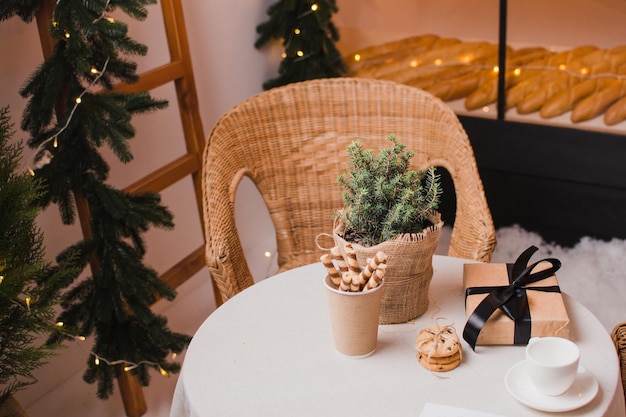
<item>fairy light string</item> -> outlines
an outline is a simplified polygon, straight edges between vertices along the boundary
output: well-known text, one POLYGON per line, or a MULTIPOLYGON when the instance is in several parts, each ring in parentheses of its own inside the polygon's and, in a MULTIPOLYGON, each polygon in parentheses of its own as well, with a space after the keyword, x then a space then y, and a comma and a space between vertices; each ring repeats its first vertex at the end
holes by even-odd
MULTIPOLYGON (((58 136, 67 129, 74 115, 77 108, 81 103, 83 97, 93 86, 97 84, 106 71, 110 58, 107 58, 100 70, 94 67, 90 68, 90 73, 97 76, 83 89, 80 95, 75 98, 73 106, 63 126, 52 135, 40 143, 33 153, 31 160, 34 167, 38 169, 46 165, 51 161, 53 154, 46 148, 50 142, 53 142, 53 148, 58 148, 58 136)), ((101 12, 91 23, 94 24, 101 20, 105 19, 110 23, 115 23, 114 19, 106 14, 110 4, 110 0, 107 0, 101 12)), ((35 176, 35 171, 31 168, 30 165, 26 167, 31 176, 35 176)), ((53 28, 58 26, 58 21, 53 18, 52 24, 53 28)), ((66 39, 71 38, 69 32, 65 31, 64 35, 66 39)), ((57 7, 62 0, 56 0, 57 7)))
MULTIPOLYGON (((114 360, 108 359, 92 351, 87 352, 94 358, 93 361, 96 366, 98 366, 104 363, 111 366, 123 365, 123 371, 127 372, 139 367, 139 366, 146 365, 158 368, 160 374, 165 377, 169 377, 169 372, 162 367, 159 363, 147 360, 143 360, 138 362, 134 362, 122 359, 114 360)), ((61 320, 56 322, 49 324, 49 327, 54 329, 65 336, 69 337, 78 342, 83 342, 88 339, 82 335, 76 335, 66 329, 64 324, 61 320)), ((32 297, 28 295, 25 296, 23 303, 6 296, 2 290, 0 293, 12 303, 20 308, 24 309, 30 313, 31 309, 32 297)), ((0 285, 5 281, 5 275, 0 275, 0 285)), ((172 359, 176 358, 177 354, 173 351, 172 355, 172 359)))
MULTIPOLYGON (((299 62, 309 58, 313 55, 311 54, 307 54, 302 50, 300 49, 295 52, 295 56, 292 62, 299 62)), ((319 6, 317 3, 313 3, 308 10, 305 11, 295 18, 299 20, 319 10, 319 6)), ((293 36, 299 36, 301 33, 301 29, 297 26, 293 31, 293 36)), ((291 43, 291 37, 287 42, 285 46, 285 50, 288 50, 291 43)), ((285 51, 281 55, 281 59, 285 59, 289 56, 285 51)))

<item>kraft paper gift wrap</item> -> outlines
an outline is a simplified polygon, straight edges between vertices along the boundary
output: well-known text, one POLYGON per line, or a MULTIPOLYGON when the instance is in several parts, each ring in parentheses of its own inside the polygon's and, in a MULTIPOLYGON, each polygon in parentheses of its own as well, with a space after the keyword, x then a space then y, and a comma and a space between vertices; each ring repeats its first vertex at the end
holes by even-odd
POLYGON ((569 338, 569 319, 555 273, 561 265, 555 258, 545 259, 529 265, 528 261, 537 248, 532 246, 523 253, 514 264, 495 263, 491 264, 465 264, 463 277, 466 297, 466 314, 468 319, 463 336, 473 349, 477 345, 498 345, 527 344, 530 337, 545 336, 556 336, 569 338))

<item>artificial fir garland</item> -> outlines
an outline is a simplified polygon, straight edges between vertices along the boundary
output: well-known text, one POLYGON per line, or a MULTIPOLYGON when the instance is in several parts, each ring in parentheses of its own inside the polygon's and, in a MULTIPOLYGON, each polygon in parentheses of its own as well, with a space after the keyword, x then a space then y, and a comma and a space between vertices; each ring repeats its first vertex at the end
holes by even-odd
POLYGON ((54 307, 58 305, 65 281, 77 273, 69 261, 62 266, 52 266, 44 260, 43 235, 34 222, 40 209, 35 202, 39 190, 35 179, 22 170, 18 172, 22 150, 21 143, 9 144, 9 139, 13 133, 7 108, 0 108, 0 405, 15 392, 35 382, 33 371, 45 363, 45 359, 51 355, 58 346, 42 343, 38 340, 40 336, 61 331, 54 323, 54 307))
MULTIPOLYGON (((123 163, 133 160, 128 143, 135 133, 130 121, 134 115, 164 108, 167 102, 153 99, 148 93, 117 93, 111 91, 114 83, 137 81, 136 64, 126 57, 133 55, 146 55, 147 47, 127 37, 127 24, 108 16, 117 8, 138 21, 147 17, 146 5, 155 4, 156 0, 98 0, 70 1, 60 0, 55 2, 53 19, 50 23, 50 32, 56 43, 53 54, 35 71, 20 92, 29 101, 20 126, 32 136, 28 144, 37 150, 38 164, 33 174, 42 181, 46 191, 38 201, 45 207, 52 203, 58 204, 64 224, 73 224, 76 216, 75 202, 80 198, 85 201, 89 209, 91 234, 59 255, 60 262, 76 253, 82 269, 91 263, 93 275, 64 281, 67 288, 58 320, 76 329, 82 335, 96 338, 88 361, 84 379, 90 383, 98 382, 98 397, 107 399, 113 391, 113 379, 130 368, 144 387, 149 384, 149 368, 157 369, 163 374, 178 372, 180 365, 167 359, 170 354, 181 352, 191 339, 187 336, 169 331, 166 318, 154 314, 149 307, 159 298, 172 300, 176 293, 162 281, 154 270, 143 264, 145 249, 141 234, 151 227, 173 228, 171 213, 160 204, 160 196, 152 194, 131 195, 106 184, 109 168, 98 150, 103 145, 109 146, 123 163)), ((0 16, 4 19, 16 14, 28 21, 35 15, 37 6, 34 2, 10 1, 0 5, 0 16)), ((59 342, 63 336, 56 336, 51 342, 59 342)))
POLYGON ((335 44, 339 39, 339 32, 331 20, 332 14, 338 11, 336 0, 281 0, 268 8, 269 20, 258 25, 256 29, 259 36, 255 44, 255 48, 260 48, 272 39, 281 39, 284 47, 283 58, 279 67, 279 77, 267 81, 262 85, 265 90, 295 82, 320 78, 340 77, 347 72, 347 67, 335 44))

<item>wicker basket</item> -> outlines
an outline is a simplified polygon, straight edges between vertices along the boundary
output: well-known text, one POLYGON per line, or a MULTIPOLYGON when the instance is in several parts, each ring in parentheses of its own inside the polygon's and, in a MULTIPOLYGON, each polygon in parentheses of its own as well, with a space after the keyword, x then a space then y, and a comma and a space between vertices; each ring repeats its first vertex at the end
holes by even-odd
POLYGON ((626 322, 622 322, 614 327, 611 333, 611 336, 616 348, 618 356, 623 389, 625 398, 626 396, 626 322))
MULTIPOLYGON (((389 324, 404 323, 412 320, 424 313, 428 309, 429 299, 429 288, 433 273, 432 259, 438 244, 443 225, 439 213, 433 221, 433 225, 418 234, 405 234, 371 247, 365 247, 355 243, 351 243, 357 254, 357 259, 361 268, 366 265, 367 259, 371 258, 379 251, 383 251, 388 257, 379 320, 379 324, 389 324)), ((345 256, 345 246, 348 242, 343 237, 343 226, 338 223, 333 233, 335 244, 345 256)))
POLYGON ((0 417, 28 417, 28 415, 24 409, 18 401, 10 394, 6 399, 6 400, 0 403, 0 417))

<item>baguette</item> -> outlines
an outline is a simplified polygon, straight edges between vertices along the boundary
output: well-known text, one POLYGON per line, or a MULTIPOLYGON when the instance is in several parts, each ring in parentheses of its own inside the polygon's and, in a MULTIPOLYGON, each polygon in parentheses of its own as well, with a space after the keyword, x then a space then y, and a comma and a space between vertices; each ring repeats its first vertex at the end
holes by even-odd
POLYGON ((582 100, 607 86, 614 79, 608 78, 599 78, 595 79, 587 79, 575 84, 570 88, 558 92, 553 95, 545 102, 540 110, 540 116, 543 118, 550 118, 555 117, 573 109, 576 104, 582 100))
POLYGON ((405 82, 408 85, 424 89, 438 83, 457 78, 470 73, 474 72, 479 68, 486 66, 493 67, 497 61, 497 49, 494 44, 490 49, 492 54, 476 54, 477 57, 471 61, 472 62, 453 65, 443 65, 436 71, 432 71, 429 73, 422 73, 415 77, 405 82))
POLYGON ((427 76, 422 75, 411 79, 405 82, 407 85, 423 89, 426 89, 432 86, 449 80, 458 78, 477 71, 476 68, 470 65, 457 65, 454 66, 443 68, 440 71, 432 73, 427 76))
MULTIPOLYGON (((566 75, 560 70, 561 66, 570 67, 580 67, 581 60, 586 56, 599 50, 594 46, 582 46, 570 50, 564 51, 540 60, 529 63, 515 78, 515 82, 511 82, 511 88, 507 90, 506 104, 506 108, 511 108, 516 106, 527 96, 551 83, 557 82, 561 82, 566 75)), ((550 88, 554 94, 554 83, 550 88)), ((570 80, 571 84, 575 80, 570 80)))
MULTIPOLYGON (((468 94, 465 103, 466 110, 474 110, 482 107, 496 101, 498 92, 498 83, 497 72, 492 71, 494 76, 485 82, 480 84, 475 90, 468 94)), ((522 65, 554 54, 544 48, 524 48, 509 53, 506 62, 507 67, 512 67, 522 65)), ((506 77, 505 82, 506 85, 506 77)))
POLYGON ((580 77, 574 77, 564 73, 558 73, 560 76, 555 77, 548 81, 543 83, 540 88, 536 89, 525 96, 517 103, 517 112, 520 114, 528 114, 541 109, 548 99, 560 91, 571 88, 572 86, 580 81, 580 77))
POLYGON ((626 120, 626 96, 624 96, 611 105, 605 112, 603 120, 606 125, 611 126, 626 120))
POLYGON ((585 98, 575 105, 570 116, 572 122, 577 123, 591 119, 597 116, 610 106, 613 103, 626 94, 626 81, 617 79, 612 79, 607 86, 592 95, 585 98))
POLYGON ((615 72, 620 66, 626 62, 626 46, 620 46, 608 49, 597 50, 585 55, 566 66, 569 71, 584 74, 582 75, 593 74, 598 74, 604 72, 615 72))
POLYGON ((506 108, 512 108, 516 106, 526 97, 531 94, 544 84, 562 74, 554 70, 544 70, 536 72, 533 76, 528 76, 514 86, 507 90, 506 101, 506 108))
POLYGON ((484 54, 495 51, 497 47, 485 42, 474 42, 468 43, 443 44, 437 45, 421 54, 411 55, 410 59, 404 60, 399 68, 392 73, 388 73, 375 77, 392 80, 401 83, 405 83, 412 79, 422 77, 427 77, 442 71, 442 69, 449 65, 456 65, 462 63, 472 54, 484 54))
POLYGON ((412 51, 429 49, 436 40, 440 39, 439 35, 425 34, 402 39, 363 48, 355 52, 344 57, 344 59, 348 66, 356 70, 358 67, 375 61, 379 63, 394 55, 404 51, 408 53, 412 51))
POLYGON ((486 69, 480 69, 451 80, 446 80, 435 84, 425 89, 427 91, 445 101, 450 101, 462 98, 467 96, 482 84, 496 77, 496 73, 492 70, 486 69))
POLYGON ((410 69, 415 66, 421 55, 435 49, 443 48, 459 44, 461 40, 450 38, 439 38, 429 45, 424 44, 421 48, 414 48, 414 50, 397 52, 392 56, 388 57, 384 62, 378 62, 372 65, 363 66, 352 75, 365 78, 382 78, 398 71, 410 69))
POLYGON ((598 50, 598 48, 594 46, 581 46, 565 51, 550 55, 528 63, 519 71, 511 81, 511 86, 516 85, 528 79, 538 76, 547 71, 556 71, 562 66, 568 67, 580 61, 586 56, 598 50))

